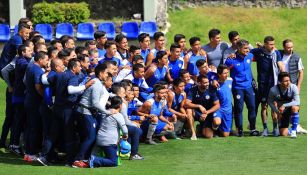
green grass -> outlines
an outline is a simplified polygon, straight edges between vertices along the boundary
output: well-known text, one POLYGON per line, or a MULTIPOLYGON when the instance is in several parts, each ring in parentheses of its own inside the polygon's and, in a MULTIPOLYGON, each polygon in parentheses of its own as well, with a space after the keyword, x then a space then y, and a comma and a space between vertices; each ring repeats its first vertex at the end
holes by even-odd
MULTIPOLYGON (((150 174, 233 174, 237 175, 242 174, 266 174, 270 175, 277 174, 305 174, 307 170, 306 162, 307 158, 306 141, 307 137, 304 135, 300 135, 296 140, 281 137, 277 138, 271 137, 266 138, 256 137, 249 137, 239 138, 235 137, 223 138, 216 138, 209 140, 203 139, 193 142, 189 140, 172 140, 168 143, 155 146, 140 145, 140 151, 145 157, 145 161, 137 161, 133 162, 124 160, 122 165, 116 168, 78 169, 74 169, 60 166, 44 167, 26 164, 19 158, 9 153, 0 153, 0 174, 51 174, 150 174)), ((282 39, 289 38, 294 40, 296 48, 302 56, 304 65, 307 66, 307 61, 303 58, 307 58, 306 45, 304 41, 307 37, 307 32, 304 30, 307 22, 307 9, 296 9, 292 10, 286 9, 259 9, 225 8, 204 8, 188 9, 181 11, 171 12, 169 18, 171 25, 172 25, 167 36, 169 46, 175 33, 183 33, 189 38, 192 36, 201 36, 203 44, 207 42, 207 34, 208 30, 214 27, 221 29, 224 40, 227 41, 227 33, 231 30, 238 30, 242 38, 246 38, 253 43, 257 41, 262 41, 265 35, 274 35, 280 49, 282 39)), ((301 109, 300 113, 302 126, 307 127, 307 113, 306 108, 307 89, 304 82, 301 92, 301 109)), ((0 86, 0 124, 4 118, 5 96, 5 86, 2 80, 0 86)), ((262 130, 261 121, 259 114, 257 120, 258 129, 262 130)), ((269 128, 271 129, 271 119, 269 119, 269 128)), ((244 115, 245 127, 246 125, 246 115, 244 115)))

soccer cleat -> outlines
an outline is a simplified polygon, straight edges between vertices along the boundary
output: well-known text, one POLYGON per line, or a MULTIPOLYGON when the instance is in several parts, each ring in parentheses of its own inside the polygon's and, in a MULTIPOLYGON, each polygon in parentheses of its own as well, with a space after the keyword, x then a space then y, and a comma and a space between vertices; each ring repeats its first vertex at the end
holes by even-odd
POLYGON ((145 142, 147 144, 153 145, 157 145, 157 143, 151 139, 146 139, 145 142))
POLYGON ((297 138, 297 136, 296 131, 291 131, 290 137, 293 138, 297 138))
POLYGON ((279 130, 280 129, 276 128, 274 129, 272 134, 276 137, 278 137, 280 135, 279 130))
POLYGON ((197 139, 196 135, 194 135, 189 139, 193 140, 197 140, 197 139))
POLYGON ((15 154, 19 156, 24 156, 24 154, 22 150, 19 146, 14 145, 10 145, 9 148, 10 151, 15 154))
POLYGON ((94 162, 95 156, 93 155, 91 155, 88 162, 89 166, 89 168, 94 168, 94 162))
POLYGON ((72 165, 73 168, 87 168, 88 166, 85 162, 81 161, 74 161, 74 163, 72 165))
POLYGON ((259 136, 260 134, 261 133, 257 130, 253 130, 251 131, 250 132, 250 136, 259 136))
POLYGON ((40 157, 36 159, 38 160, 37 161, 44 166, 49 166, 50 164, 45 157, 40 157))
POLYGON ((243 137, 244 136, 243 131, 244 130, 238 130, 238 135, 236 136, 241 137, 243 137))
POLYGON ((136 155, 131 156, 133 155, 130 156, 129 160, 144 160, 144 156, 143 158, 140 154, 134 154, 136 155))
POLYGON ((303 126, 299 125, 297 127, 297 133, 306 134, 307 134, 307 130, 301 127, 303 126))
POLYGON ((264 137, 267 137, 269 133, 268 128, 265 128, 262 133, 263 138, 264 137))

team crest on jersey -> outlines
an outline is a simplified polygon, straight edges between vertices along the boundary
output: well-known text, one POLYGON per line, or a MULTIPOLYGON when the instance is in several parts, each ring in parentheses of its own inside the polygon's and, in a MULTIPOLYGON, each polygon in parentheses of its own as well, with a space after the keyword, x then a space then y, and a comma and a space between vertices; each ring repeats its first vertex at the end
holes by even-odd
POLYGON ((232 86, 230 83, 228 86, 231 90, 232 86))
POLYGON ((265 102, 266 100, 266 98, 264 96, 262 99, 262 102, 265 102))
POLYGON ((246 61, 249 65, 250 64, 250 60, 249 59, 246 61))
POLYGON ((211 96, 207 95, 205 97, 207 100, 211 98, 209 97, 211 96))
POLYGON ((215 113, 212 115, 215 117, 218 115, 215 113))
POLYGON ((236 98, 239 99, 242 97, 240 95, 236 95, 236 98))
POLYGON ((181 67, 182 65, 183 64, 178 64, 178 67, 181 67))
POLYGON ((237 66, 240 66, 240 63, 237 63, 237 66))

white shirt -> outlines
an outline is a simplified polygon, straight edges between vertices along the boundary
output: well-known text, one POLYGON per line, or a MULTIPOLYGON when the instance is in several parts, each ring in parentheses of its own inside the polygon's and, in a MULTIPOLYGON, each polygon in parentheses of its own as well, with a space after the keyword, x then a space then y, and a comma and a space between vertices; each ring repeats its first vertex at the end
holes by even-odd
MULTIPOLYGON (((283 55, 282 61, 285 66, 285 71, 289 72, 289 63, 290 57, 293 55, 285 55, 287 54, 283 55)), ((298 70, 303 70, 304 68, 303 64, 302 63, 301 59, 300 57, 298 64, 298 70)))

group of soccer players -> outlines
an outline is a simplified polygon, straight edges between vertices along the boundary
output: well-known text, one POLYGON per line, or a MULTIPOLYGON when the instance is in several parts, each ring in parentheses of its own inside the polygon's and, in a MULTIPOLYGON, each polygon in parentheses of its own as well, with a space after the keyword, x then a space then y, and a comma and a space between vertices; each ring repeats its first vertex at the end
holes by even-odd
POLYGON ((179 139, 185 137, 195 140, 199 137, 211 138, 217 136, 226 137, 231 134, 243 137, 243 107, 245 102, 248 112, 249 136, 269 136, 267 121, 268 105, 272 108, 273 135, 297 137, 296 132, 306 132, 299 124, 300 91, 303 78, 303 65, 300 56, 293 52, 293 43, 289 38, 283 41, 283 50, 277 50, 273 36, 268 36, 254 48, 247 40, 241 39, 238 32, 234 31, 229 32, 230 44, 221 41, 221 35, 218 29, 209 30, 209 43, 203 46, 199 37, 194 36, 189 39, 189 48, 184 34, 176 34, 170 48, 166 48, 164 33, 156 32, 153 37, 155 48, 150 48, 150 35, 142 32, 138 37, 139 45, 128 45, 128 39, 122 34, 118 34, 114 41, 108 40, 105 32, 97 31, 94 35, 95 40, 85 42, 85 46, 75 46, 74 37, 64 36, 47 44, 43 37, 33 30, 31 19, 22 18, 19 23, 18 32, 4 46, 0 60, 1 78, 7 83, 6 100, 6 117, 3 125, 0 146, 4 148, 7 136, 10 130, 9 150, 24 157, 27 162, 37 161, 44 165, 58 162, 60 153, 65 153, 65 165, 82 168, 118 165, 117 145, 120 138, 128 141, 131 145, 130 160, 144 160, 143 156, 138 152, 139 142, 155 145, 158 141, 167 142, 169 138, 179 139), (261 105, 261 115, 263 126, 262 135, 256 128, 257 107, 261 105), (252 61, 257 63, 257 79, 252 69, 252 61), (232 130, 232 120, 236 129, 232 130), (195 121, 200 122, 195 127, 195 121))

